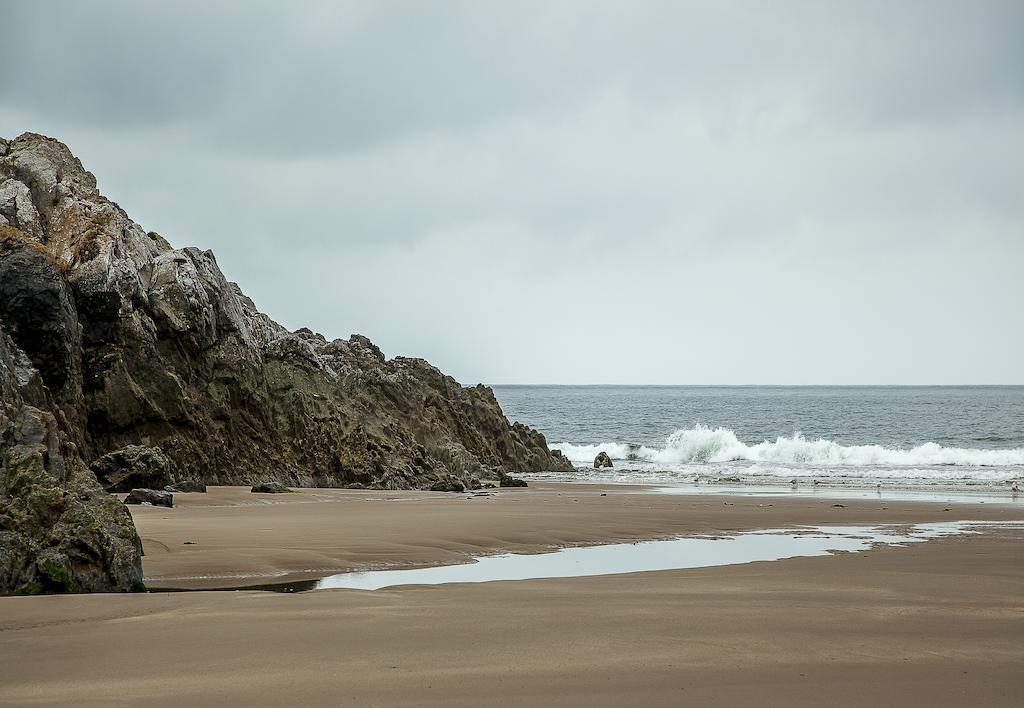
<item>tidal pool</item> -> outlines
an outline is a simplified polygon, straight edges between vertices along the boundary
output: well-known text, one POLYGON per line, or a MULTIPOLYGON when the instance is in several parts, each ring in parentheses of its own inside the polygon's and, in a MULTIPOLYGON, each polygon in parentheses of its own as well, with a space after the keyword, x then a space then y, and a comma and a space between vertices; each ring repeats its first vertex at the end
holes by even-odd
MULTIPOLYGON (((713 537, 690 537, 665 540, 566 548, 551 552, 534 554, 505 554, 475 557, 470 563, 411 569, 348 572, 327 577, 316 582, 314 589, 350 589, 373 590, 402 585, 427 585, 591 576, 729 565, 790 558, 828 555, 838 552, 860 552, 877 545, 896 546, 927 541, 938 537, 979 532, 978 527, 991 526, 997 522, 956 521, 910 525, 862 526, 820 526, 750 531, 713 537)), ((1020 525, 1024 522, 998 522, 1002 526, 1020 525)))

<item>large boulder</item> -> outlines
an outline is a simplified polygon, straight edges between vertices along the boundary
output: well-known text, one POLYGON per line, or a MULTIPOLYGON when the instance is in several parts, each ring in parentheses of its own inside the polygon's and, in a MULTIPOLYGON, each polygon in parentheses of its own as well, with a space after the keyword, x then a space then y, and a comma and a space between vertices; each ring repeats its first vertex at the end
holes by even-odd
POLYGON ((79 457, 77 446, 69 440, 63 428, 63 413, 54 404, 38 370, 33 367, 25 353, 16 347, 0 323, 0 594, 32 594, 54 592, 127 591, 142 589, 142 546, 126 508, 104 491, 79 457))
POLYGON ((504 472, 500 472, 499 477, 499 486, 508 488, 521 487, 528 487, 528 483, 523 479, 514 477, 504 472))
POLYGON ((594 460, 593 466, 595 469, 606 468, 613 468, 613 463, 611 457, 604 451, 600 451, 594 460))
POLYGON ((170 482, 171 463, 159 448, 139 445, 129 445, 109 453, 93 461, 90 466, 97 478, 108 492, 125 492, 138 488, 157 489, 162 488, 170 482))
POLYGON ((460 493, 465 491, 466 485, 462 482, 451 477, 447 477, 436 482, 430 487, 430 491, 451 492, 460 493))
POLYGON ((154 506, 173 507, 173 494, 167 491, 148 489, 132 489, 123 503, 135 505, 148 504, 154 506))

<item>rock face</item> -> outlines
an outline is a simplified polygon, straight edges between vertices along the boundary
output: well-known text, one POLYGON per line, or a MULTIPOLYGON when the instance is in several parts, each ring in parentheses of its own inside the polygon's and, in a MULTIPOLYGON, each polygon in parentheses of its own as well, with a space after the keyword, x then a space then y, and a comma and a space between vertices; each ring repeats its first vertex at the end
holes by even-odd
POLYGON ((606 468, 612 468, 613 464, 609 455, 605 451, 600 451, 594 460, 593 466, 595 469, 606 468))
POLYGON ((38 371, 5 332, 0 331, 0 594, 33 594, 47 592, 128 591, 142 588, 141 544, 126 508, 101 488, 79 456, 77 446, 70 440, 63 412, 54 405, 38 371))
POLYGON ((173 247, 158 234, 144 231, 119 206, 99 195, 95 179, 61 142, 29 133, 0 145, 0 322, 37 369, 67 423, 69 437, 111 490, 143 486, 159 488, 182 478, 220 484, 250 484, 270 477, 295 486, 358 486, 395 489, 425 488, 452 477, 467 486, 471 478, 501 473, 572 469, 567 460, 549 450, 541 433, 505 418, 491 390, 484 386, 464 387, 421 359, 398 357, 388 360, 370 340, 359 335, 331 341, 305 328, 292 333, 260 312, 236 284, 226 281, 211 251, 173 247), (147 456, 138 447, 160 450, 147 456))
POLYGON ((389 360, 364 336, 330 341, 306 328, 291 332, 258 311, 236 284, 226 281, 211 251, 173 247, 158 234, 144 230, 97 190, 96 180, 60 141, 28 133, 0 145, 0 592, 131 590, 141 584, 141 545, 126 508, 99 486, 97 474, 109 489, 170 486, 185 479, 203 483, 250 484, 272 477, 294 485, 425 489, 448 479, 469 486, 473 477, 571 468, 567 459, 549 450, 542 434, 504 417, 492 391, 484 386, 464 387, 421 359, 398 357, 389 360))

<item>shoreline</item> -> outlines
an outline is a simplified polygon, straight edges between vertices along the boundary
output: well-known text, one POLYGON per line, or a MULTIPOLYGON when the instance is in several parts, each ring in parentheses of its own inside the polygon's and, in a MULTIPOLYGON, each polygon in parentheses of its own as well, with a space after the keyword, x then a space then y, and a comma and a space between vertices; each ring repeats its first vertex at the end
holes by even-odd
MULTIPOLYGON (((710 567, 589 576, 287 593, 207 590, 227 584, 193 582, 196 592, 0 597, 0 679, 6 704, 146 705, 281 704, 516 705, 750 705, 1015 705, 1024 690, 1024 612, 1024 527, 1014 526, 894 547, 710 567)), ((964 520, 1023 520, 1024 507, 862 499, 837 506, 827 499, 674 495, 602 485, 539 485, 474 499, 461 494, 318 489, 280 495, 256 495, 243 488, 213 487, 208 494, 176 494, 176 508, 132 507, 147 550, 147 575, 279 572, 324 574, 360 567, 413 567, 461 560, 479 552, 538 552, 557 547, 806 524, 872 525, 964 520)))
MULTIPOLYGON (((913 479, 899 482, 891 480, 877 481, 838 477, 820 477, 815 484, 814 478, 801 478, 795 486, 783 477, 765 477, 732 479, 707 477, 695 482, 689 477, 670 476, 668 472, 654 479, 603 479, 592 474, 590 468, 576 468, 580 475, 576 478, 568 478, 562 473, 528 473, 521 476, 530 483, 610 485, 636 487, 721 490, 724 494, 738 490, 770 490, 774 493, 843 492, 874 492, 880 489, 884 493, 911 493, 961 495, 968 497, 981 495, 995 499, 1005 498, 1011 501, 1024 503, 1024 490, 1014 493, 1010 487, 1017 479, 1024 479, 1024 472, 1001 481, 972 481, 959 484, 948 482, 928 482, 913 479)), ((659 475, 663 474, 624 469, 627 474, 632 473, 659 475)))
POLYGON ((487 496, 416 491, 305 489, 282 495, 260 495, 239 487, 211 487, 208 494, 175 494, 176 508, 131 507, 144 547, 145 582, 159 590, 241 589, 251 586, 291 585, 349 572, 421 568, 472 562, 473 558, 507 553, 536 554, 571 548, 820 525, 899 525, 943 521, 1024 520, 1024 505, 889 497, 848 499, 822 492, 813 496, 757 494, 753 492, 696 493, 658 487, 535 482, 529 489, 492 489, 487 496))

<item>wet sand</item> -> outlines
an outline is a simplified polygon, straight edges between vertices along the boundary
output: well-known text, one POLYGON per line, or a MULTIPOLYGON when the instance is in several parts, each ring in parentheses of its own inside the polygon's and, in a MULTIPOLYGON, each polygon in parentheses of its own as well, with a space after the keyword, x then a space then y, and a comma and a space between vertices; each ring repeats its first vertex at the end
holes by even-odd
MULTIPOLYGON (((594 577, 285 594, 250 591, 26 598, 0 598, 0 703, 179 704, 635 705, 698 704, 815 705, 1020 705, 1024 691, 1024 530, 1017 528, 819 558, 803 558, 723 567, 594 577)), ((209 494, 176 495, 176 509, 132 508, 146 548, 145 570, 150 585, 211 588, 315 577, 353 569, 463 562, 468 555, 501 551, 533 552, 552 547, 813 524, 861 524, 1024 519, 1021 506, 908 502, 654 495, 626 487, 539 485, 486 497, 433 493, 305 490, 293 495, 255 495, 238 488, 212 488, 209 494)))

